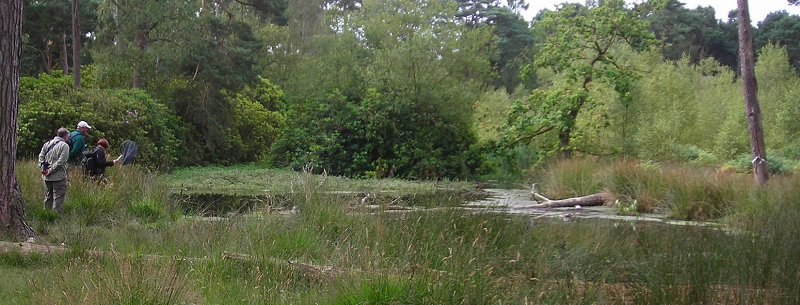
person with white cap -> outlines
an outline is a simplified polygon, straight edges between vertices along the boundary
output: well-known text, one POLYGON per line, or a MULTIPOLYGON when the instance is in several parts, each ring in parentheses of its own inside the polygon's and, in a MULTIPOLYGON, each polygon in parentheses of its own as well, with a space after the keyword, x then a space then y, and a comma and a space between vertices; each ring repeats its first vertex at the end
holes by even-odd
POLYGON ((83 161, 84 155, 83 153, 88 150, 88 148, 85 142, 85 137, 89 132, 92 127, 85 121, 80 121, 77 125, 76 130, 70 133, 70 140, 69 163, 80 165, 83 161))

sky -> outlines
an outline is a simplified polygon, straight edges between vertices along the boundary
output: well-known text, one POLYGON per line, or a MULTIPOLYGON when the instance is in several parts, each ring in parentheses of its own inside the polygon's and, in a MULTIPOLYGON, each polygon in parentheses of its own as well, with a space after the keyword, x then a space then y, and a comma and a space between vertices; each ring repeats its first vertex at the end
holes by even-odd
MULTIPOLYGON (((761 21, 771 12, 785 10, 791 14, 796 15, 800 14, 800 6, 790 6, 786 0, 749 0, 750 16, 754 25, 761 21)), ((710 6, 714 7, 717 19, 727 21, 728 12, 736 8, 737 4, 737 0, 681 0, 681 2, 686 3, 685 8, 693 9, 699 6, 710 6)), ((522 12, 526 20, 531 20, 540 9, 554 9, 556 4, 565 2, 586 3, 582 0, 528 0, 530 7, 527 12, 522 12)))

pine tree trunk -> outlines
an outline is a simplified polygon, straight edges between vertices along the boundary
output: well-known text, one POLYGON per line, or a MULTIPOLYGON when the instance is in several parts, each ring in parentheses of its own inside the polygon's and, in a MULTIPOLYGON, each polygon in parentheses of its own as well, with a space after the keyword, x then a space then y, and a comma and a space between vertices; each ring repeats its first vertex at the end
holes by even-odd
POLYGON ((65 31, 62 31, 61 51, 61 61, 62 71, 65 76, 69 75, 68 55, 67 46, 67 38, 66 40, 67 35, 65 31))
POLYGON ((33 237, 33 231, 27 223, 21 191, 17 183, 15 170, 17 139, 17 118, 19 99, 19 74, 21 47, 22 0, 5 0, 0 2, 0 228, 7 234, 19 239, 33 237))
MULTIPOLYGON (((144 54, 149 46, 149 38, 147 33, 143 30, 149 27, 147 23, 139 25, 140 31, 135 35, 134 40, 139 52, 142 54, 144 54)), ((132 83, 132 88, 143 88, 145 84, 142 73, 142 62, 143 61, 139 60, 135 67, 134 72, 132 83)))
POLYGON ((80 75, 81 63, 80 48, 81 50, 81 37, 79 17, 79 5, 78 0, 72 0, 72 40, 73 62, 73 79, 75 88, 81 88, 81 79, 80 75))
POLYGON ((764 136, 761 121, 760 108, 758 98, 758 88, 754 68, 754 59, 752 41, 752 30, 747 0, 737 0, 739 15, 739 51, 741 71, 743 82, 743 93, 746 106, 746 114, 750 136, 751 149, 753 157, 754 176, 757 184, 762 185, 766 183, 768 179, 768 170, 764 136))

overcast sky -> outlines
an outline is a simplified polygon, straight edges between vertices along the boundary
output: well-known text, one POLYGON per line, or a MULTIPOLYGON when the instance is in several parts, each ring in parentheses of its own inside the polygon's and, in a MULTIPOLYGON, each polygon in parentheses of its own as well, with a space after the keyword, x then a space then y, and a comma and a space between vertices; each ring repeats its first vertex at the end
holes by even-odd
MULTIPOLYGON (((769 13, 774 11, 785 10, 791 14, 800 14, 800 7, 794 6, 790 6, 786 0, 749 0, 751 18, 754 25, 763 20, 769 13)), ((710 6, 714 7, 717 19, 727 21, 728 12, 736 8, 736 0, 680 0, 687 5, 684 6, 692 10, 698 6, 710 6)), ((582 0, 528 0, 530 7, 527 12, 523 12, 523 16, 529 21, 538 11, 545 8, 550 9, 554 9, 555 5, 561 3, 565 2, 586 3, 582 0)))

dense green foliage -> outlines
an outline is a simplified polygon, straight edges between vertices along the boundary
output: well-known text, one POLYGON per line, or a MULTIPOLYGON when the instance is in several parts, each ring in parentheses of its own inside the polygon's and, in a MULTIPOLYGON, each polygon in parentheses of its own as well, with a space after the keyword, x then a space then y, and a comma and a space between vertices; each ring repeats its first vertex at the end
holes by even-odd
MULTIPOLYGON (((678 60, 687 55, 692 63, 697 63, 702 59, 710 57, 733 69, 738 66, 738 57, 737 24, 735 19, 727 20, 718 20, 715 16, 715 10, 709 6, 705 7, 699 6, 692 9, 688 8, 678 0, 667 0, 662 2, 650 1, 656 5, 643 5, 643 9, 652 12, 645 18, 650 21, 652 31, 662 42, 662 54, 666 59, 678 60)), ((759 37, 760 31, 754 34, 759 37)))
POLYGON ((350 101, 340 94, 332 94, 326 98, 310 105, 311 109, 296 109, 293 113, 298 117, 289 117, 291 126, 273 148, 273 162, 278 165, 287 165, 299 170, 307 165, 338 175, 383 177, 428 178, 466 176, 475 169, 477 156, 464 153, 475 140, 472 134, 460 132, 467 128, 437 116, 436 110, 400 101, 394 101, 373 93, 360 102, 350 101), (438 128, 425 128, 432 125, 438 128))
POLYGON ((241 91, 232 96, 227 96, 228 103, 233 109, 233 130, 228 131, 227 144, 226 148, 229 153, 226 161, 235 162, 248 162, 266 160, 271 146, 285 125, 284 117, 278 110, 284 108, 284 93, 267 79, 259 78, 259 82, 251 86, 247 86, 241 91))
MULTIPOLYGON (((59 0, 25 0, 23 12, 23 46, 21 70, 22 75, 35 75, 43 72, 48 73, 54 70, 69 70, 72 65, 72 26, 71 1, 59 0)), ((80 41, 84 46, 94 44, 89 35, 98 29, 97 14, 99 1, 95 0, 79 0, 80 29, 82 34, 80 41)), ((84 65, 91 64, 91 55, 87 52, 83 52, 81 61, 84 65)))
MULTIPOLYGON (((487 0, 432 1, 410 0, 332 0, 81 1, 84 91, 72 91, 67 83, 40 72, 53 70, 69 55, 69 4, 65 1, 26 1, 22 71, 48 85, 26 80, 29 100, 21 109, 20 156, 30 157, 58 126, 72 127, 77 117, 100 124, 95 136, 105 135, 115 144, 127 138, 159 138, 146 146, 145 158, 155 167, 254 162, 298 169, 308 166, 346 176, 428 178, 520 175, 558 152, 633 157, 656 161, 686 161, 741 169, 748 147, 737 73, 736 19, 716 20, 713 7, 689 8, 678 0, 654 0, 635 4, 613 1, 561 6, 543 11, 528 24, 518 13, 529 5, 527 1, 487 0), (175 113, 155 119, 153 130, 168 130, 169 135, 125 132, 123 115, 135 100, 154 107, 154 113, 175 113)), ((798 134, 796 103, 798 16, 774 11, 754 29, 766 138, 769 154, 788 165, 800 157, 800 149, 793 141, 798 134)))
MULTIPOLYGON (((74 128, 78 121, 84 120, 90 122, 93 128, 86 143, 91 146, 101 137, 109 138, 112 148, 126 140, 132 140, 138 143, 139 149, 137 160, 152 167, 169 167, 175 164, 183 150, 180 146, 180 140, 184 134, 184 130, 179 120, 169 108, 154 99, 144 91, 127 89, 95 89, 73 90, 72 79, 67 76, 41 74, 39 78, 22 77, 20 93, 19 138, 18 153, 21 158, 35 158, 39 153, 43 143, 55 136, 56 130, 60 127, 74 128)), ((112 149, 111 154, 117 154, 118 150, 112 149)))
POLYGON ((473 171, 478 161, 475 155, 465 154, 476 141, 471 127, 472 104, 482 88, 482 76, 489 74, 489 63, 487 58, 488 32, 480 29, 470 29, 456 22, 453 6, 411 1, 389 1, 385 3, 365 2, 362 10, 342 25, 344 33, 317 37, 316 47, 321 55, 309 65, 301 65, 293 73, 313 80, 296 88, 287 87, 288 92, 308 98, 295 104, 290 115, 288 128, 273 150, 275 164, 300 168, 308 164, 336 175, 385 177, 390 176, 416 178, 464 177, 473 171), (321 70, 329 71, 338 77, 314 74, 321 70), (363 38, 356 35, 363 30, 363 38), (349 58, 342 58, 342 54, 349 54, 349 58))
MULTIPOLYGON (((522 142, 526 144, 547 132, 558 133, 559 151, 568 156, 574 148, 571 143, 578 123, 578 118, 584 108, 593 109, 598 106, 590 92, 595 83, 601 83, 609 87, 619 94, 619 100, 624 108, 629 107, 632 100, 631 91, 638 74, 624 56, 626 51, 641 52, 648 50, 655 42, 653 34, 648 31, 646 23, 631 11, 625 9, 625 1, 606 1, 599 5, 587 7, 567 3, 555 12, 546 12, 536 24, 536 31, 546 35, 546 39, 541 45, 534 63, 526 68, 529 72, 538 67, 546 68, 555 74, 549 87, 535 89, 527 101, 517 102, 511 110, 507 124, 506 146, 522 142)), ((600 126, 607 123, 599 121, 600 126)))
MULTIPOLYGON (((632 134, 636 139, 638 156, 645 159, 695 161, 713 164, 717 161, 732 160, 750 152, 742 99, 740 93, 741 85, 732 71, 710 60, 693 67, 686 59, 678 62, 664 62, 654 65, 653 76, 641 80, 635 98, 649 103, 634 105, 639 122, 632 134)), ((786 51, 771 45, 761 50, 756 69, 760 87, 759 95, 763 116, 767 146, 771 154, 796 159, 797 144, 795 140, 798 132, 797 120, 788 117, 797 118, 796 100, 792 100, 799 78, 789 63, 786 51)))
POLYGON ((770 44, 778 44, 787 48, 790 62, 795 69, 800 69, 800 39, 800 16, 790 15, 784 11, 770 13, 763 21, 759 22, 757 30, 754 37, 754 48, 760 49, 770 44))

